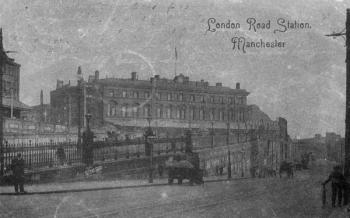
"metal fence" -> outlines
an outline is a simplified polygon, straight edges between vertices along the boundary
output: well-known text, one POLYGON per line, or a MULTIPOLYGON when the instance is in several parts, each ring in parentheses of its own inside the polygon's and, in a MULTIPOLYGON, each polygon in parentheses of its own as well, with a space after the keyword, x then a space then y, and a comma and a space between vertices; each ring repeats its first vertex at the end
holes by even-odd
MULTIPOLYGON (((12 159, 16 156, 17 153, 21 153, 25 161, 25 165, 27 169, 33 169, 55 167, 55 166, 81 164, 83 160, 82 147, 78 147, 76 142, 62 142, 40 143, 31 143, 11 144, 6 142, 4 145, 4 168, 7 169, 10 167, 12 159)), ((143 138, 121 141, 98 141, 93 143, 93 162, 111 161, 120 159, 139 158, 145 156, 145 146, 143 138)), ((153 139, 153 156, 173 152, 184 151, 185 147, 185 140, 184 136, 179 138, 163 138, 153 139)), ((215 134, 217 135, 201 136, 192 136, 193 146, 194 150, 226 145, 227 141, 226 138, 227 136, 223 134, 215 134)), ((229 142, 240 141, 238 136, 236 140, 233 135, 230 135, 229 142)), ((245 141, 247 141, 249 137, 244 137, 245 141)))
MULTIPOLYGON (((62 142, 58 143, 14 144, 4 143, 4 165, 5 169, 9 169, 12 159, 20 152, 25 162, 25 168, 30 169, 47 168, 62 165, 67 165, 82 164, 82 146, 79 147, 76 142, 62 142)), ((93 162, 110 161, 121 159, 138 158, 145 156, 145 149, 144 140, 140 139, 123 141, 116 142, 98 141, 93 143, 93 162)), ((155 139, 153 145, 153 155, 159 155, 171 152, 184 151, 185 145, 184 138, 174 138, 170 139, 166 138, 164 139, 155 139)))

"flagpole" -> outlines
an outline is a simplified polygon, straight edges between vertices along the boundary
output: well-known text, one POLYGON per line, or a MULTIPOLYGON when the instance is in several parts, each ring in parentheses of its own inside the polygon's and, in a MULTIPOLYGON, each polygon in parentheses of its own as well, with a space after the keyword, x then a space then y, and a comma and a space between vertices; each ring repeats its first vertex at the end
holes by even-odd
POLYGON ((11 120, 13 117, 13 88, 10 89, 11 93, 11 120))
POLYGON ((176 70, 177 66, 177 56, 176 41, 176 36, 175 31, 176 33, 176 27, 174 30, 174 47, 175 55, 174 66, 174 70, 175 78, 177 75, 177 71, 176 73, 177 68, 176 70))
POLYGON ((176 70, 177 65, 176 67, 177 63, 177 54, 176 45, 175 48, 175 64, 174 62, 175 67, 174 65, 175 70, 174 73, 175 71, 175 76, 177 76, 177 71, 176 73, 177 68, 176 70))

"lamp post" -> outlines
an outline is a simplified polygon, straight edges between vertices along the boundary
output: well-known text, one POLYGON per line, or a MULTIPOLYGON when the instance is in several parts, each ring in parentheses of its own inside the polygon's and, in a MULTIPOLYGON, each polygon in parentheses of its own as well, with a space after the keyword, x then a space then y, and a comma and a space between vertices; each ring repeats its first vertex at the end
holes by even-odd
POLYGON ((214 122, 211 122, 211 148, 215 147, 214 146, 214 130, 213 125, 214 127, 214 122))
POLYGON ((228 175, 228 179, 231 179, 232 178, 231 173, 231 162, 230 151, 229 140, 229 136, 230 124, 231 123, 227 122, 227 134, 226 141, 228 152, 228 169, 227 167, 228 175))
POLYGON ((87 125, 87 129, 90 130, 90 124, 89 126, 90 123, 90 119, 91 121, 92 115, 90 114, 86 114, 85 116, 87 125))
POLYGON ((82 151, 83 161, 87 166, 91 166, 93 163, 93 141, 94 135, 92 131, 90 129, 90 121, 92 117, 92 115, 90 114, 86 114, 85 116, 87 125, 86 128, 86 129, 83 134, 83 147, 82 151))
POLYGON ((78 100, 77 104, 78 112, 78 137, 77 142, 78 148, 81 148, 81 115, 82 117, 81 112, 81 106, 82 90, 82 83, 81 85, 82 81, 80 80, 78 80, 78 100))
POLYGON ((148 123, 148 127, 145 132, 144 134, 145 140, 145 147, 146 155, 149 155, 150 157, 149 178, 149 183, 153 183, 153 143, 149 140, 156 137, 152 130, 150 123, 151 123, 151 117, 148 117, 147 119, 148 123))

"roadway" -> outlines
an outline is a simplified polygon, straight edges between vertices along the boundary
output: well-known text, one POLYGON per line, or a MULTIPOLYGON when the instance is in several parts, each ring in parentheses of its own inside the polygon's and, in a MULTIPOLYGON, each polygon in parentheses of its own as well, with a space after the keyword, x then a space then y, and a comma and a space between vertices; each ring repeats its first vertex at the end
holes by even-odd
MULTIPOLYGON (((322 209, 321 200, 321 183, 327 171, 316 168, 306 171, 298 172, 295 178, 291 179, 286 178, 242 179, 227 181, 213 181, 200 185, 190 186, 186 183, 182 185, 171 185, 162 184, 154 186, 148 186, 102 189, 78 192, 70 191, 59 193, 40 193, 28 195, 0 195, 0 217, 128 217, 256 217, 343 217, 346 209, 345 207, 333 210, 329 206, 329 200, 326 209, 322 209)), ((104 182, 100 182, 98 187, 103 187, 104 182)), ((80 183, 81 188, 85 187, 84 183, 80 183)), ((49 187, 54 188, 55 184, 49 187)))

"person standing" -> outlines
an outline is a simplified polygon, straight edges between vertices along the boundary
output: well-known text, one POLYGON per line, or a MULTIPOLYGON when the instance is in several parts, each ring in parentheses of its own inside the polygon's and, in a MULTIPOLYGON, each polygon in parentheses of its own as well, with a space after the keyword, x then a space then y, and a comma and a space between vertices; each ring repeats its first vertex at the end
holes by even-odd
POLYGON ((25 179, 24 176, 24 171, 25 163, 23 158, 22 157, 21 153, 18 153, 16 157, 12 160, 11 167, 11 169, 13 173, 13 181, 16 194, 17 193, 26 193, 24 190, 24 183, 25 179))
POLYGON ((60 164, 62 166, 65 164, 66 158, 65 152, 63 147, 61 144, 57 149, 56 154, 60 164))
POLYGON ((342 193, 343 187, 346 181, 344 176, 341 172, 341 167, 339 166, 335 166, 332 171, 328 178, 324 183, 323 181, 323 186, 324 186, 329 182, 331 181, 332 193, 332 207, 335 207, 335 202, 338 194, 338 206, 341 207, 342 197, 342 193))

